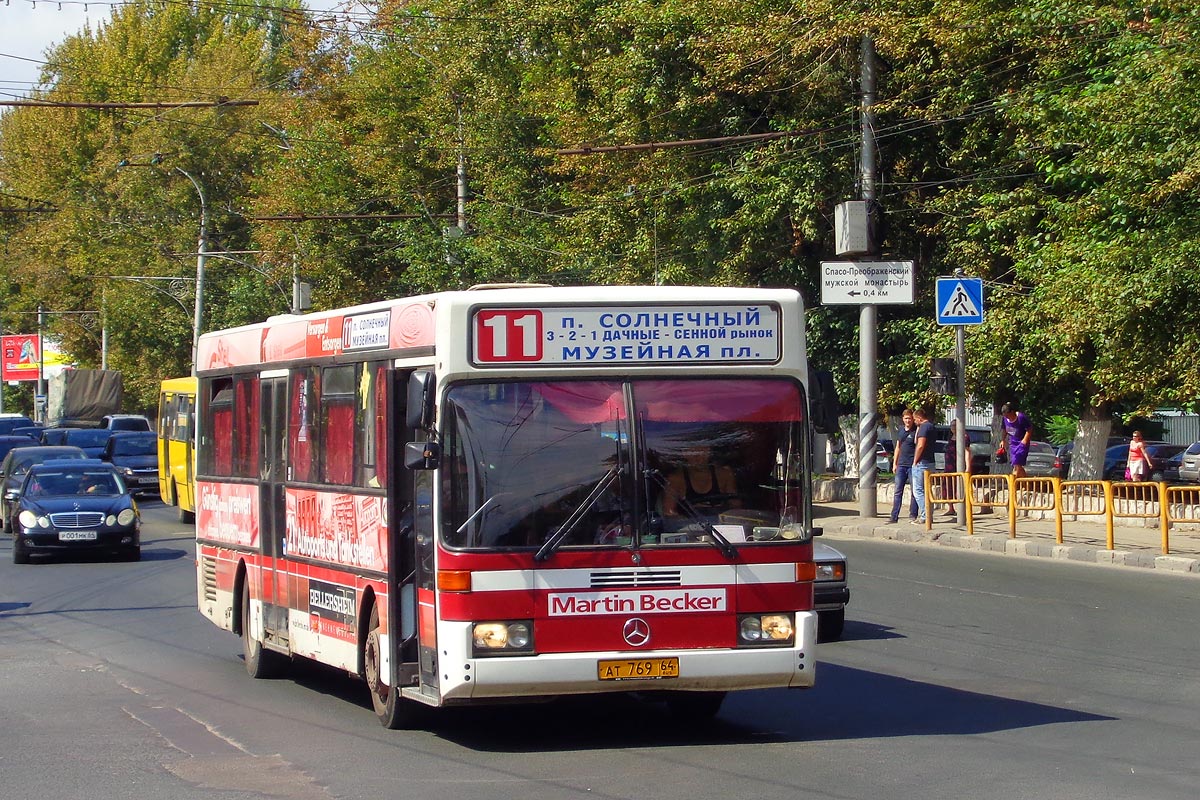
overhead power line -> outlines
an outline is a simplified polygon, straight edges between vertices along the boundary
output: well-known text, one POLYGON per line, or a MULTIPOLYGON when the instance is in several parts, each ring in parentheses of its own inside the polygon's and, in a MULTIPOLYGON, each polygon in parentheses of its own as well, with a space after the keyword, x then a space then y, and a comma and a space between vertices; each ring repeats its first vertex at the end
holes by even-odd
POLYGON ((142 102, 89 102, 38 100, 0 100, 0 106, 41 107, 99 109, 133 109, 142 108, 163 109, 186 108, 201 108, 231 106, 259 106, 259 100, 231 100, 222 98, 214 101, 193 101, 171 102, 160 101, 142 102))
POLYGON ((395 220, 441 218, 456 219, 456 214, 395 213, 368 214, 337 213, 339 214, 288 214, 264 216, 245 216, 244 219, 255 222, 298 222, 328 220, 395 220))
POLYGON ((816 135, 849 129, 848 125, 843 124, 817 129, 738 135, 700 139, 666 141, 595 147, 587 146, 556 150, 555 155, 588 155, 620 152, 692 147, 739 142, 771 140, 775 139, 816 135))

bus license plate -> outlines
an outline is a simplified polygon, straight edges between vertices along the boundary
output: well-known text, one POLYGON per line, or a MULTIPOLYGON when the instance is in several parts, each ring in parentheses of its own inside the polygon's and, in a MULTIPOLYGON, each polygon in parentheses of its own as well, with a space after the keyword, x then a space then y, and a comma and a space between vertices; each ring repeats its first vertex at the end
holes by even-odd
POLYGON ((652 680, 679 677, 679 658, 670 658, 618 660, 602 660, 598 662, 598 676, 600 680, 652 680))
POLYGON ((60 541, 93 541, 97 539, 97 531, 60 531, 58 537, 60 541))

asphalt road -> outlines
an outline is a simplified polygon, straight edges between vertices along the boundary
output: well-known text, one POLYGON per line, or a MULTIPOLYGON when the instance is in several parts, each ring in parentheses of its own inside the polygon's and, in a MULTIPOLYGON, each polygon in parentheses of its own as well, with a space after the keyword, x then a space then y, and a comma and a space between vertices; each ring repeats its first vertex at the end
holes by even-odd
POLYGON ((818 687, 808 692, 760 691, 731 696, 713 726, 682 728, 658 704, 620 697, 575 699, 542 705, 501 706, 440 713, 421 731, 388 732, 377 726, 361 684, 322 667, 296 667, 287 679, 253 682, 243 671, 238 638, 215 628, 197 613, 191 529, 173 522, 164 507, 147 503, 142 563, 69 562, 13 566, 7 536, 0 542, 0 798, 312 798, 684 798, 1004 798, 1193 800, 1200 785, 1200 668, 1197 664, 1200 580, 1136 571, 861 540, 833 541, 851 557, 852 600, 844 640, 820 646, 818 687))

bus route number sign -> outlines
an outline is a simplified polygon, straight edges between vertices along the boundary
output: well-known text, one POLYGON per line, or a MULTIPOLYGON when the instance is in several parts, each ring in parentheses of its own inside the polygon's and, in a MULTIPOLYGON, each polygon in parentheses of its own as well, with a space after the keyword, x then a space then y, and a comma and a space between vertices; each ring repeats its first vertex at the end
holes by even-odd
POLYGON ((475 314, 475 357, 481 363, 537 362, 543 359, 543 313, 538 309, 497 309, 493 310, 481 310, 475 314))

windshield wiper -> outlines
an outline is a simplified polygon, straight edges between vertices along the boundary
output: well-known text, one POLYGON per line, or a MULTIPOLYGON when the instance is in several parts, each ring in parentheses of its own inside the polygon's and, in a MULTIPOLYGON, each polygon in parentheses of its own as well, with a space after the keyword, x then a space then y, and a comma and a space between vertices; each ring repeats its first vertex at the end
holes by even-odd
POLYGON ((456 529, 456 533, 461 534, 473 520, 485 511, 493 502, 506 497, 509 493, 502 492, 491 496, 482 504, 456 529))
POLYGON ((584 500, 572 513, 552 536, 548 538, 534 556, 534 561, 544 561, 562 544, 607 489, 624 471, 624 466, 610 468, 606 474, 602 477, 584 500))
POLYGON ((730 541, 723 536, 709 520, 699 513, 691 503, 672 488, 667 480, 658 469, 647 469, 644 473, 675 499, 677 507, 682 508, 691 519, 693 523, 700 525, 712 537, 710 541, 716 547, 730 560, 734 560, 738 556, 738 551, 730 541))

